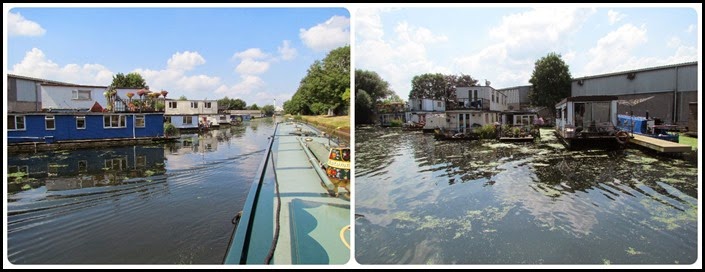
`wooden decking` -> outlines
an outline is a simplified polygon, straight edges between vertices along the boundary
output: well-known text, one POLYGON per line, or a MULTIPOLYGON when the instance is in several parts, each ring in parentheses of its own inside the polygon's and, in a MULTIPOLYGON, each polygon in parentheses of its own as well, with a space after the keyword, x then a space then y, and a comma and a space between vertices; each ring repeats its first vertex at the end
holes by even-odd
POLYGON ((669 141, 658 139, 651 137, 636 134, 635 133, 630 141, 631 143, 651 149, 661 152, 665 153, 688 152, 692 150, 691 146, 677 143, 669 141))

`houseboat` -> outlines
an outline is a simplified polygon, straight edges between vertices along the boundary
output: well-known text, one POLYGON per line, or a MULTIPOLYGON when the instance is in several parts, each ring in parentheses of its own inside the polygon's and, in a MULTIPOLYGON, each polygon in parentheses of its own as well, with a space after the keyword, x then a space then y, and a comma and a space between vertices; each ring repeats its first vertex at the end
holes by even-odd
POLYGON ((638 134, 659 139, 679 143, 679 134, 677 131, 677 126, 665 124, 658 118, 652 118, 639 116, 623 115, 618 115, 618 120, 617 127, 621 130, 631 133, 638 134))
POLYGON ((390 103, 379 104, 376 109, 379 120, 380 126, 385 127, 398 126, 400 127, 407 121, 405 120, 406 116, 406 105, 403 103, 396 102, 390 103))
MULTIPOLYGON (((334 184, 328 176, 333 173, 333 168, 344 170, 349 166, 349 149, 338 147, 320 134, 315 128, 300 123, 289 122, 277 124, 257 173, 242 211, 233 213, 239 215, 224 260, 224 264, 347 264, 350 256, 350 198, 338 193, 332 188, 348 186, 340 183, 334 184), (329 174, 321 166, 328 166, 329 174)), ((349 180, 349 171, 336 171, 334 175, 336 179, 349 180)))
POLYGON ((165 103, 165 109, 164 113, 165 119, 177 128, 181 130, 203 130, 218 126, 219 124, 219 118, 217 110, 217 101, 213 100, 181 100, 167 99, 165 103))
POLYGON ((536 112, 528 111, 506 111, 501 114, 501 127, 499 127, 498 138, 499 141, 508 142, 531 142, 540 135, 539 124, 539 118, 536 112))
POLYGON ((411 98, 407 103, 408 110, 405 114, 406 121, 404 124, 404 128, 412 130, 424 130, 428 132, 433 131, 433 127, 427 128, 427 117, 430 117, 435 114, 444 113, 446 109, 444 100, 421 98, 411 98))
POLYGON ((17 148, 21 149, 22 144, 62 144, 55 147, 73 145, 69 147, 78 147, 87 145, 91 143, 100 143, 104 145, 110 145, 114 142, 127 140, 135 142, 136 141, 162 139, 164 135, 163 121, 163 113, 113 113, 73 111, 67 112, 54 111, 50 112, 20 113, 8 113, 7 140, 11 149, 17 148))
POLYGON ((630 135, 616 127, 617 121, 617 96, 576 96, 564 99, 555 106, 556 111, 555 134, 559 140, 569 148, 584 147, 604 148, 615 147, 625 147, 630 139, 630 135))

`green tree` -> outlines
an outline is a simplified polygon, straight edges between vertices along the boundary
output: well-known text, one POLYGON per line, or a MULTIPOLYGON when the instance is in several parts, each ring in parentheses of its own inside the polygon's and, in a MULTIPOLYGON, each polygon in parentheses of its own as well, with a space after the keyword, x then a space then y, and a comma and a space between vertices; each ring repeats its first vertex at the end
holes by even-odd
POLYGON ((260 110, 259 106, 255 103, 256 104, 252 104, 249 108, 249 110, 260 110))
POLYGON ((474 86, 477 84, 477 80, 473 79, 470 75, 460 74, 462 75, 446 75, 438 73, 434 74, 428 73, 416 76, 412 80, 412 89, 409 95, 409 99, 416 98, 423 98, 436 99, 450 101, 455 100, 455 91, 456 87, 465 87, 474 86))
POLYGON ((333 112, 333 114, 341 114, 347 112, 350 105, 345 103, 343 95, 350 84, 350 46, 346 46, 331 50, 323 60, 316 60, 309 68, 306 75, 302 79, 296 92, 285 109, 289 114, 324 114, 328 112, 333 112))
POLYGON ((244 100, 238 98, 230 101, 230 108, 228 109, 235 110, 243 110, 246 108, 247 104, 244 100))
POLYGON ((382 103, 388 104, 391 103, 401 103, 405 102, 395 93, 392 93, 392 94, 388 96, 383 100, 382 99, 382 103))
MULTIPOLYGON (((545 56, 535 62, 535 68, 529 81, 532 85, 532 90, 529 94, 530 103, 535 106, 547 107, 552 109, 559 101, 571 95, 571 76, 568 65, 561 59, 561 55, 552 52, 545 56)), ((552 115, 554 111, 549 111, 552 115)))
POLYGON ((445 75, 438 73, 434 74, 426 73, 428 74, 417 75, 412 78, 412 89, 410 92, 409 97, 410 99, 415 98, 446 99, 446 91, 448 88, 448 86, 445 75))
POLYGON ((292 96, 291 100, 286 101, 283 106, 284 109, 287 114, 296 115, 300 114, 303 115, 308 115, 312 114, 308 106, 308 102, 303 92, 297 92, 292 96))
POLYGON ((374 107, 370 95, 364 90, 356 90, 355 103, 355 124, 370 124, 374 122, 373 117, 373 111, 374 107))
POLYGON ((270 116, 274 115, 275 111, 275 109, 273 105, 266 105, 261 108, 261 112, 265 114, 266 116, 270 116))
POLYGON ((389 87, 389 84, 379 76, 376 72, 372 71, 356 69, 355 74, 355 88, 356 92, 360 90, 364 90, 373 102, 378 101, 394 93, 389 87))
POLYGON ((357 69, 355 72, 355 95, 356 99, 355 106, 355 123, 360 124, 370 123, 374 122, 373 114, 377 104, 385 98, 394 95, 394 93, 389 87, 388 82, 384 80, 374 71, 363 70, 357 69))
POLYGON ((118 73, 113 76, 112 86, 116 88, 140 88, 149 89, 149 88, 142 76, 138 73, 135 72, 125 75, 121 73, 118 73))
POLYGON ((183 101, 184 101, 188 100, 185 95, 181 95, 178 100, 183 101))
POLYGON ((226 96, 223 98, 218 100, 218 103, 219 107, 223 107, 228 110, 242 110, 246 108, 246 102, 240 99, 235 99, 229 98, 226 96))

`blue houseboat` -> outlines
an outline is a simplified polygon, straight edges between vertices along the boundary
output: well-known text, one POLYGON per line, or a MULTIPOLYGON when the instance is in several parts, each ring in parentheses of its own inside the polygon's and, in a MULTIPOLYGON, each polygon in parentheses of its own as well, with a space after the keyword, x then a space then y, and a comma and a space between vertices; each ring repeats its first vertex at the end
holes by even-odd
POLYGON ((662 124, 659 119, 638 116, 622 115, 618 115, 618 123, 617 127, 621 130, 659 139, 670 141, 678 143, 679 141, 679 134, 670 132, 670 131, 675 130, 676 126, 662 124))
POLYGON ((164 122, 163 113, 109 113, 77 112, 59 112, 15 113, 9 113, 7 119, 7 136, 9 144, 32 142, 37 143, 50 143, 71 142, 87 140, 149 139, 164 136, 164 122))

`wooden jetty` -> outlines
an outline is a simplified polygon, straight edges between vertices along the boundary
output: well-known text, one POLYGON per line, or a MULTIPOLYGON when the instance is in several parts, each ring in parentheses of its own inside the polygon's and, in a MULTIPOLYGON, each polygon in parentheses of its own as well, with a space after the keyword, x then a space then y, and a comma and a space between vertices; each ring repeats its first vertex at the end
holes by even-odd
POLYGON ((630 141, 631 143, 651 149, 660 152, 667 153, 688 152, 692 150, 691 146, 655 138, 637 134, 634 134, 632 139, 630 141))

